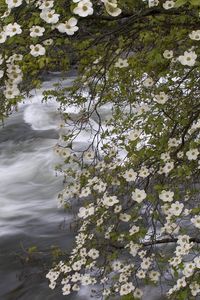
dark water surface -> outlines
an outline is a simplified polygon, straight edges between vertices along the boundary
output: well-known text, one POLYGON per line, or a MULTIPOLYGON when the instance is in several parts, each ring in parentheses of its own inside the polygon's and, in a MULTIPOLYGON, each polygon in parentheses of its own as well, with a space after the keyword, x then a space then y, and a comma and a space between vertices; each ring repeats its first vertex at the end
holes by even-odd
MULTIPOLYGON (((55 103, 45 104, 41 104, 41 94, 36 93, 31 102, 27 102, 19 108, 19 112, 14 113, 11 117, 6 120, 5 125, 0 127, 0 300, 55 300, 66 299, 59 290, 50 290, 48 286, 48 282, 45 277, 44 269, 50 260, 49 250, 53 244, 64 250, 69 250, 72 244, 73 234, 64 223, 69 223, 72 217, 57 208, 57 193, 62 190, 63 184, 63 179, 61 175, 56 176, 54 168, 58 158, 53 151, 53 147, 56 143, 58 138, 58 127, 60 120, 60 116, 56 109, 55 103), (37 258, 30 259, 26 252, 28 248, 36 245, 40 253, 37 258)), ((68 299, 79 299, 84 300, 89 299, 86 291, 81 291, 79 295, 73 295, 66 298, 68 299)))

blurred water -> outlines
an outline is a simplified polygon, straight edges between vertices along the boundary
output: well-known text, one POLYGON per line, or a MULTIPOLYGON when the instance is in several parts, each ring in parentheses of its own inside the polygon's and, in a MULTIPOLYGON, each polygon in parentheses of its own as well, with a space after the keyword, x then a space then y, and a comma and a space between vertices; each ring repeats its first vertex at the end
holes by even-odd
MULTIPOLYGON (((61 120, 55 101, 52 101, 47 104, 41 103, 42 95, 42 90, 33 93, 33 97, 19 107, 19 111, 10 116, 6 121, 4 126, 0 127, 0 299, 3 300, 53 300, 66 299, 58 290, 53 291, 48 288, 48 282, 38 269, 36 265, 31 265, 23 266, 15 254, 22 254, 22 248, 27 249, 35 244, 45 257, 45 254, 52 245, 56 245, 60 247, 64 250, 70 249, 72 244, 73 234, 67 226, 60 226, 64 222, 69 223, 72 217, 65 214, 62 210, 58 210, 56 198, 58 193, 63 188, 63 179, 61 175, 56 176, 54 169, 55 165, 58 161, 58 158, 53 151, 53 147, 56 143, 58 138, 58 127, 61 120), (24 276, 25 271, 28 275, 24 276)), ((86 291, 81 291, 79 295, 71 295, 68 299, 90 299, 86 291)), ((49 81, 44 83, 44 88, 50 88, 55 79, 49 81)), ((70 84, 73 78, 69 78, 65 83, 70 84)))
MULTIPOLYGON (((47 103, 41 103, 43 90, 51 87, 59 78, 58 73, 55 77, 50 76, 39 91, 34 91, 32 97, 19 106, 19 111, 11 115, 0 129, 0 300, 60 300, 64 299, 75 300, 90 300, 90 293, 86 288, 82 289, 78 295, 62 296, 60 289, 50 290, 48 286, 48 282, 38 266, 38 262, 22 264, 18 255, 22 255, 24 249, 36 245, 42 254, 41 264, 48 262, 49 250, 53 244, 64 250, 68 250, 72 248, 74 233, 65 224, 69 224, 73 217, 57 208, 57 195, 63 188, 63 177, 55 174, 54 165, 58 162, 58 158, 53 151, 53 147, 58 141, 59 124, 61 120, 57 103, 53 100, 47 103)), ((88 147, 88 144, 92 137, 87 127, 75 142, 73 147, 75 151, 88 147)), ((154 300, 161 299, 157 289, 147 288, 144 294, 143 300, 154 300)), ((102 119, 106 119, 111 111, 111 106, 102 106, 100 112, 102 119)), ((94 128, 97 127, 98 117, 94 114, 92 122, 94 128)), ((63 83, 69 85, 75 77, 70 77, 63 83)), ((71 107, 69 111, 76 112, 71 107)))

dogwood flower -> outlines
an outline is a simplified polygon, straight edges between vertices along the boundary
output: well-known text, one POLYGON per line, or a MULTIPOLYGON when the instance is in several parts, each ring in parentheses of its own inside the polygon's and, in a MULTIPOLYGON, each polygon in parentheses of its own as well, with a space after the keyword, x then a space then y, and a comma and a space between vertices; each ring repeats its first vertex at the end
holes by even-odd
POLYGON ((46 9, 47 10, 53 7, 54 5, 54 1, 50 1, 44 0, 46 1, 43 1, 41 5, 40 4, 39 9, 44 10, 46 9))
POLYGON ((110 0, 104 0, 104 3, 107 13, 112 16, 115 17, 121 14, 122 10, 118 7, 117 8, 117 3, 116 1, 112 2, 114 1, 111 2, 110 0))
POLYGON ((135 288, 132 283, 133 282, 128 282, 124 284, 120 287, 120 292, 119 290, 120 296, 126 295, 131 293, 135 288))
POLYGON ((129 65, 127 59, 125 59, 119 58, 115 64, 115 67, 120 68, 128 67, 129 65))
POLYGON ((167 59, 171 59, 173 56, 173 51, 171 50, 165 50, 163 53, 163 57, 167 59))
POLYGON ((138 230, 140 229, 139 226, 133 225, 129 230, 130 235, 132 235, 140 231, 138 230))
POLYGON ((132 191, 132 199, 137 202, 140 203, 146 198, 146 192, 143 190, 137 189, 137 187, 133 193, 132 191))
POLYGON ((200 39, 200 30, 196 30, 192 31, 189 35, 190 39, 199 41, 200 39))
POLYGON ((173 201, 174 193, 174 192, 163 190, 162 191, 159 195, 159 198, 164 202, 171 202, 173 201))
POLYGON ((159 94, 155 95, 154 100, 155 101, 160 104, 165 104, 166 103, 168 99, 168 95, 165 94, 165 92, 160 92, 159 94))
POLYGON ((200 229, 200 216, 196 216, 192 218, 191 221, 194 225, 196 228, 200 229))
POLYGON ((20 0, 6 0, 6 4, 7 4, 9 9, 11 9, 15 7, 19 7, 22 3, 24 1, 20 0))
POLYGON ((76 14, 82 17, 88 17, 86 16, 91 15, 93 14, 93 10, 92 3, 90 0, 81 0, 80 2, 79 0, 77 7, 76 6, 73 10, 74 14, 76 14))
POLYGON ((183 53, 185 54, 178 57, 178 61, 183 65, 190 66, 194 66, 195 62, 196 62, 197 54, 193 51, 186 51, 183 53))
POLYGON ((143 293, 141 289, 137 288, 136 288, 133 293, 134 298, 137 299, 141 299, 143 295, 143 293))
POLYGON ((148 88, 149 87, 153 86, 154 82, 152 78, 149 77, 147 78, 143 81, 143 85, 148 88))
POLYGON ((59 20, 60 15, 55 13, 55 10, 45 10, 47 9, 43 10, 42 11, 40 14, 41 19, 42 19, 47 23, 52 24, 56 24, 59 20))
POLYGON ((181 145, 181 140, 179 139, 174 138, 170 138, 168 141, 168 145, 171 149, 171 147, 177 147, 180 143, 181 145))
POLYGON ((158 6, 159 2, 159 0, 148 0, 148 4, 150 8, 151 7, 158 6))
POLYGON ((6 87, 6 89, 4 91, 5 98, 10 99, 14 98, 20 95, 20 92, 18 88, 16 87, 18 86, 14 86, 10 87, 6 87))
POLYGON ((129 134, 128 139, 131 141, 133 141, 137 139, 137 137, 138 139, 142 131, 140 130, 134 129, 136 130, 132 130, 129 134))
POLYGON ((93 215, 94 213, 94 208, 92 205, 91 207, 85 208, 86 207, 81 207, 79 210, 78 217, 81 218, 85 219, 86 218, 89 216, 93 215))
POLYGON ((163 3, 163 8, 167 10, 173 8, 175 4, 175 2, 171 0, 167 0, 167 1, 163 3))
POLYGON ((198 149, 192 149, 186 152, 186 157, 187 155, 188 160, 196 160, 199 154, 199 153, 198 149))
POLYGON ((119 201, 116 196, 104 196, 102 202, 104 205, 109 207, 114 205, 119 202, 119 201))
POLYGON ((17 34, 21 34, 22 32, 21 26, 15 22, 16 23, 11 24, 13 23, 11 23, 5 26, 4 30, 6 35, 11 37, 17 34))
POLYGON ((172 203, 170 208, 169 211, 172 215, 179 216, 181 213, 184 207, 184 204, 177 201, 174 203, 172 203))
POLYGON ((128 182, 135 181, 137 177, 137 173, 132 169, 128 169, 130 170, 127 170, 123 176, 126 180, 128 182))
POLYGON ((48 39, 42 42, 45 46, 49 46, 53 44, 53 39, 48 39))
POLYGON ((30 29, 30 36, 33 37, 43 36, 43 34, 45 30, 45 28, 40 26, 32 26, 30 29))
POLYGON ((90 257, 93 259, 97 259, 99 256, 99 251, 95 249, 94 250, 93 248, 89 250, 88 255, 90 257))
POLYGON ((45 55, 46 51, 44 47, 42 45, 38 44, 34 45, 30 45, 30 50, 31 48, 30 54, 35 57, 36 57, 40 56, 45 55))
POLYGON ((67 21, 65 23, 61 23, 57 25, 57 28, 59 32, 68 34, 69 35, 73 35, 78 29, 77 25, 76 27, 77 21, 77 19, 73 17, 71 18, 67 21))

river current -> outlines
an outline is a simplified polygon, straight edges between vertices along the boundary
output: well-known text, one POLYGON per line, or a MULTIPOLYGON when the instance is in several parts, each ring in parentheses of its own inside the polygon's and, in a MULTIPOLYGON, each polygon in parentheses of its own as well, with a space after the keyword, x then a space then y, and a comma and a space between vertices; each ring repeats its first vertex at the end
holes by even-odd
MULTIPOLYGON (((6 120, 4 125, 0 129, 0 267, 0 300, 55 300, 66 299, 58 290, 51 291, 48 287, 48 282, 43 273, 37 266, 38 262, 34 263, 26 261, 28 256, 26 252, 28 248, 36 246, 41 253, 42 258, 54 246, 66 250, 71 248, 73 238, 73 234, 66 224, 70 223, 71 217, 57 207, 57 196, 63 187, 63 179, 61 175, 55 173, 55 166, 58 161, 58 156, 53 152, 53 147, 57 142, 59 135, 59 125, 61 121, 56 102, 41 103, 42 95, 42 90, 51 86, 55 81, 55 77, 47 82, 44 82, 43 87, 40 91, 34 91, 32 97, 26 100, 24 104, 20 105, 18 111, 14 113, 6 120)), ((89 298, 88 294, 84 291, 80 291, 79 296, 71 295, 68 299, 79 299, 84 300, 89 298)), ((73 79, 73 76, 66 81, 66 84, 70 84, 73 79)))
MULTIPOLYGON (((55 172, 55 166, 60 160, 53 150, 59 138, 59 126, 61 119, 57 104, 54 100, 42 104, 42 90, 50 88, 59 78, 58 74, 48 79, 39 91, 33 91, 32 96, 19 106, 18 111, 13 113, 0 128, 0 300, 60 300, 64 299, 75 300, 90 300, 90 292, 86 289, 81 289, 79 293, 68 296, 62 296, 60 288, 53 291, 49 289, 44 270, 49 264, 49 249, 58 247, 67 252, 72 248, 74 234, 68 227, 73 217, 57 207, 57 196, 63 187, 63 177, 55 172), (31 259, 26 250, 36 246, 39 254, 35 261, 31 259)), ((147 289, 142 300, 155 300, 160 298, 156 291, 147 289)), ((83 134, 75 148, 81 148, 87 140, 87 136, 83 134)), ((110 110, 108 106, 101 111, 102 116, 106 117, 110 110)), ((75 78, 72 76, 65 80, 65 84, 70 85, 75 78)), ((93 121, 95 124, 95 115, 93 121)))

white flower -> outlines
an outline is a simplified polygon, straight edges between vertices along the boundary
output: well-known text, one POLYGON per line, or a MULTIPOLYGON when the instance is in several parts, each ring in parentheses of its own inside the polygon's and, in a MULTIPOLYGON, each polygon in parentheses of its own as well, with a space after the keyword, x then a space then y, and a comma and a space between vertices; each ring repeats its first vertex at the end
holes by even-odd
POLYGON ((71 290, 71 285, 69 284, 67 284, 63 286, 62 289, 63 295, 69 295, 71 293, 70 288, 71 290))
POLYGON ((164 152, 166 153, 162 153, 160 157, 161 157, 161 160, 165 161, 165 162, 170 160, 170 156, 169 152, 164 152))
POLYGON ((128 282, 124 284, 121 286, 121 287, 119 292, 121 296, 126 295, 132 292, 135 288, 132 283, 133 282, 128 282))
POLYGON ((140 130, 134 129, 136 130, 132 130, 129 134, 128 139, 131 141, 133 141, 137 139, 137 137, 138 139, 142 131, 140 130))
POLYGON ((143 258, 143 260, 141 264, 141 268, 144 270, 150 269, 149 268, 152 262, 150 257, 145 257, 147 258, 143 258))
POLYGON ((195 263, 189 262, 190 263, 185 263, 184 267, 183 272, 182 272, 185 277, 189 277, 193 275, 195 267, 195 263))
POLYGON ((121 262, 119 261, 114 261, 112 267, 112 268, 114 271, 118 271, 121 270, 121 269, 123 266, 121 262))
POLYGON ((186 51, 183 53, 185 54, 178 57, 179 62, 183 65, 191 66, 195 66, 194 65, 196 61, 197 56, 195 52, 193 51, 186 51))
POLYGON ((154 100, 155 101, 160 104, 162 104, 166 103, 168 99, 168 95, 165 94, 165 92, 160 92, 159 94, 155 95, 154 100))
POLYGON ((134 298, 137 299, 141 299, 143 295, 143 293, 141 289, 137 288, 136 288, 133 293, 134 298))
POLYGON ((159 272, 155 271, 154 272, 153 270, 149 272, 149 277, 153 282, 157 282, 159 280, 160 274, 159 272))
POLYGON ((133 225, 129 230, 130 235, 132 235, 140 231, 138 230, 141 229, 137 226, 133 225))
POLYGON ((178 288, 185 287, 187 284, 185 278, 186 277, 183 277, 177 280, 177 286, 178 288))
POLYGON ((15 98, 15 97, 20 95, 20 93, 19 89, 15 86, 11 87, 6 87, 5 91, 4 92, 5 98, 10 99, 15 98))
POLYGON ((95 249, 90 249, 88 253, 88 256, 92 258, 93 259, 97 259, 99 256, 99 251, 95 249))
POLYGON ((46 22, 50 24, 54 24, 58 22, 59 21, 59 17, 60 15, 55 13, 55 10, 42 10, 42 12, 40 14, 41 19, 42 19, 46 22))
POLYGON ((102 203, 106 206, 112 206, 119 202, 119 201, 116 196, 104 196, 103 201, 102 199, 102 203))
POLYGON ((168 145, 170 148, 173 147, 177 147, 181 142, 181 140, 179 139, 174 138, 170 138, 168 141, 168 145))
POLYGON ((146 178, 150 173, 148 169, 146 169, 148 168, 144 166, 140 168, 142 169, 139 170, 139 176, 143 178, 146 178))
POLYGON ((53 39, 48 39, 42 42, 45 46, 49 46, 53 44, 53 39))
POLYGON ((130 215, 125 213, 121 213, 119 216, 119 219, 124 222, 128 222, 131 218, 131 216, 130 215))
POLYGON ((74 13, 82 17, 87 17, 88 15, 92 15, 93 13, 93 9, 92 4, 90 0, 81 0, 78 4, 73 10, 74 13))
POLYGON ((146 277, 146 271, 145 271, 141 269, 137 271, 136 276, 141 279, 146 277))
POLYGON ((3 31, 1 31, 0 34, 0 44, 5 42, 7 38, 7 36, 5 32, 3 31))
POLYGON ((127 182, 131 182, 136 180, 137 176, 137 173, 132 169, 128 169, 130 170, 127 170, 123 176, 126 180, 127 182))
POLYGON ((190 287, 192 296, 196 297, 199 292, 200 294, 200 284, 195 281, 193 282, 188 286, 190 287))
POLYGON ((129 66, 128 61, 129 60, 125 59, 119 58, 115 64, 115 67, 120 68, 128 67, 129 66))
POLYGON ((6 26, 5 27, 4 32, 5 30, 6 35, 11 37, 17 34, 21 34, 22 32, 21 26, 15 22, 16 23, 11 24, 13 23, 11 23, 6 26))
POLYGON ((6 0, 6 4, 7 4, 9 9, 11 9, 15 7, 19 7, 22 3, 22 0, 6 0))
POLYGON ((120 205, 116 205, 114 209, 114 213, 118 213, 122 210, 122 206, 120 205))
POLYGON ((169 211, 172 215, 179 216, 183 210, 184 206, 184 204, 177 201, 174 203, 172 203, 170 208, 169 211))
POLYGON ((182 158, 184 155, 185 154, 181 151, 180 150, 177 154, 177 158, 182 158))
POLYGON ((192 31, 189 35, 190 39, 195 40, 200 40, 200 30, 194 30, 196 31, 192 31))
POLYGON ((143 190, 137 189, 137 187, 133 193, 132 191, 132 199, 137 202, 140 203, 146 198, 146 192, 143 190))
POLYGON ((200 256, 198 256, 194 258, 194 262, 197 268, 200 269, 200 256))
POLYGON ((30 36, 33 37, 43 36, 43 34, 45 30, 45 28, 40 26, 32 26, 30 29, 30 36))
POLYGON ((34 45, 30 45, 30 50, 31 48, 30 54, 35 57, 36 57, 40 56, 45 55, 46 51, 44 47, 42 45, 38 44, 34 45))
POLYGON ((72 282, 76 282, 80 280, 81 278, 81 277, 80 273, 76 272, 72 275, 71 280, 72 282))
POLYGON ((164 4, 163 2, 163 8, 167 10, 173 8, 175 4, 175 2, 171 0, 167 0, 164 4))
POLYGON ((163 171, 166 175, 167 174, 174 168, 174 162, 168 162, 164 165, 163 170, 163 171))
POLYGON ((85 219, 86 218, 89 216, 93 215, 94 213, 94 208, 92 205, 91 207, 85 208, 86 207, 81 207, 79 210, 78 217, 81 218, 85 219))
POLYGON ((80 194, 79 197, 81 198, 82 197, 86 197, 91 194, 91 190, 90 187, 86 187, 82 189, 80 194))
POLYGON ((78 30, 77 23, 77 19, 73 17, 71 18, 67 21, 64 23, 62 23, 58 24, 56 28, 57 28, 59 32, 69 34, 67 35, 72 35, 78 30))
POLYGON ((47 10, 53 7, 54 5, 54 1, 45 1, 47 0, 43 1, 41 5, 40 4, 39 9, 44 10, 46 9, 47 10))
POLYGON ((91 284, 92 283, 92 279, 90 275, 88 274, 84 274, 81 279, 81 282, 83 286, 86 286, 91 284))
POLYGON ((188 160, 196 160, 199 154, 199 153, 198 149, 192 149, 186 152, 186 157, 187 155, 188 160))
POLYGON ((163 57, 167 59, 171 59, 173 56, 173 51, 171 50, 165 50, 163 53, 163 57))
POLYGON ((174 256, 176 257, 172 257, 169 261, 169 264, 174 267, 177 267, 182 261, 181 257, 179 256, 174 256))
POLYGON ((112 16, 115 17, 121 14, 122 10, 121 9, 117 7, 117 3, 113 3, 113 0, 112 2, 109 0, 104 0, 104 3, 107 13, 112 16))
POLYGON ((200 216, 196 216, 192 218, 191 221, 194 225, 196 228, 200 229, 200 216))
POLYGON ((148 0, 148 4, 150 8, 151 7, 158 6, 159 2, 159 0, 148 0))
POLYGON ((75 262, 74 262, 72 266, 72 268, 74 271, 78 271, 81 270, 81 267, 83 263, 82 264, 82 260, 80 260, 75 262))
POLYGON ((174 193, 174 192, 163 190, 159 195, 159 197, 162 201, 167 202, 171 202, 173 201, 174 193))
POLYGON ((151 87, 154 83, 153 79, 149 77, 147 78, 143 81, 143 85, 148 88, 149 87, 151 87))

